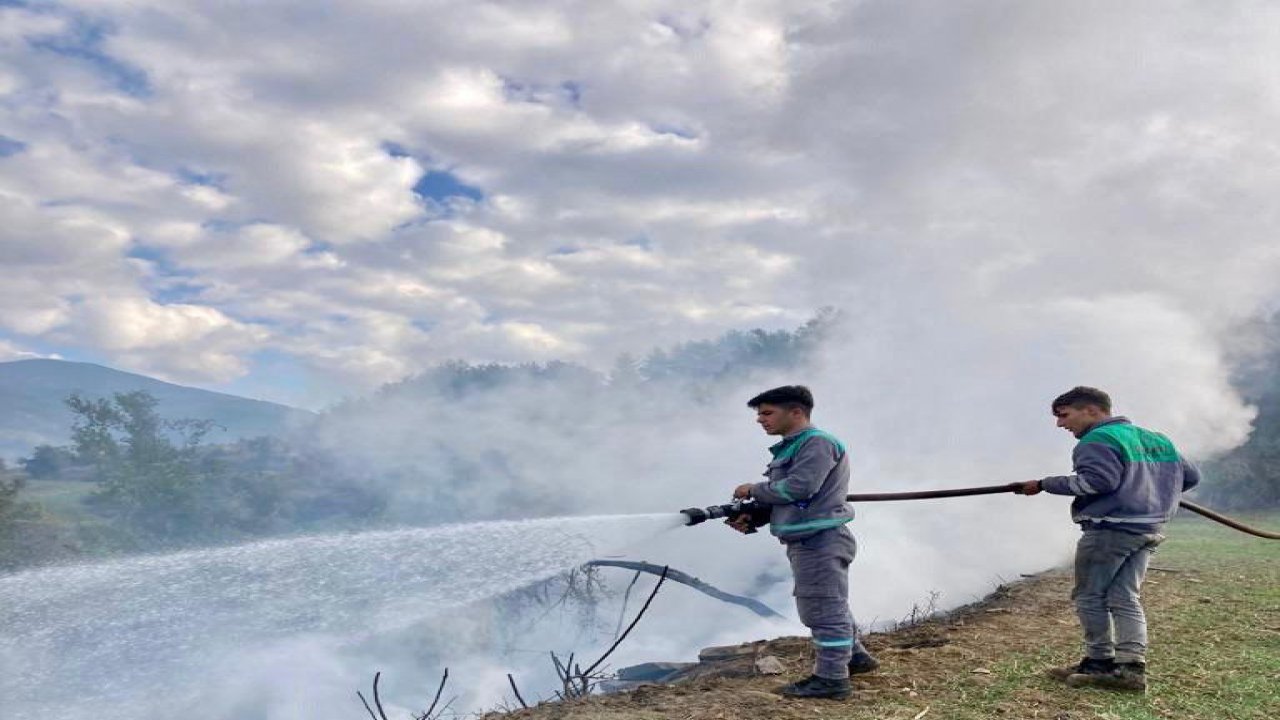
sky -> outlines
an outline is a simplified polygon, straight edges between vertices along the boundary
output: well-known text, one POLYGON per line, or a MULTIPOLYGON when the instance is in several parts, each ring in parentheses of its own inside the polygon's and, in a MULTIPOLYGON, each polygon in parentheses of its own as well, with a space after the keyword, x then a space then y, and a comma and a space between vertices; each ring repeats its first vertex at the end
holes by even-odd
POLYGON ((756 1, 502 2, 257 2, 0 2, 0 359, 52 356, 100 363, 179 382, 316 408, 450 359, 511 362, 564 359, 607 370, 617 356, 742 328, 795 328, 824 306, 839 307, 888 333, 925 339, 903 351, 935 354, 951 338, 995 329, 1052 355, 1053 342, 1075 342, 1122 364, 1127 341, 1187 348, 1205 381, 1219 386, 1230 368, 1235 329, 1276 308, 1277 237, 1280 9, 1267 2, 756 1))

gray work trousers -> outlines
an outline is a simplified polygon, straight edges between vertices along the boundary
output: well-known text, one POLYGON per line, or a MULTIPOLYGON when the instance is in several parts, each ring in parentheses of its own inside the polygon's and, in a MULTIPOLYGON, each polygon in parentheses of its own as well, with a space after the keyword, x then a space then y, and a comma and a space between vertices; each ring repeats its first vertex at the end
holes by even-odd
POLYGON ((816 660, 813 674, 825 678, 837 679, 849 677, 848 664, 855 652, 866 652, 858 639, 854 621, 848 605, 848 568, 856 554, 856 542, 851 532, 844 526, 823 531, 803 540, 785 543, 794 579, 794 594, 800 621, 810 629, 816 649, 816 660))
POLYGON ((1075 561, 1075 585, 1072 595, 1083 630, 1086 656, 1097 659, 1113 658, 1120 663, 1144 662, 1147 648, 1147 625, 1141 601, 1141 587, 1151 555, 1164 536, 1157 534, 1139 534, 1111 529, 1094 528, 1085 530, 1078 543, 1075 561))

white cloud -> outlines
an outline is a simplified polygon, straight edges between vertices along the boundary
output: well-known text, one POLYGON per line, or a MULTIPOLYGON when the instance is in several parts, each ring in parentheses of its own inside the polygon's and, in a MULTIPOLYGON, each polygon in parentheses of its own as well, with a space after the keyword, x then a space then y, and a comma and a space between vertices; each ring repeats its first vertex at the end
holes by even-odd
POLYGON ((60 356, 56 354, 45 354, 30 350, 25 349, 18 345, 8 340, 0 338, 0 362, 6 362, 10 361, 43 358, 51 358, 58 359, 60 356))
POLYGON ((65 337, 98 348, 116 358, 124 366, 168 378, 198 377, 216 381, 230 380, 244 373, 246 368, 245 356, 259 349, 269 334, 259 327, 234 320, 215 309, 203 306, 179 304, 161 305, 143 297, 87 298, 73 308, 65 337))
POLYGON ((7 290, 0 325, 36 337, 75 326, 89 344, 120 342, 120 334, 87 328, 84 299, 97 293, 134 316, 229 338, 213 362, 176 346, 129 344, 131 362, 176 351, 208 377, 240 372, 261 343, 364 386, 452 357, 512 360, 562 356, 606 366, 617 352, 702 337, 746 323, 785 327, 828 304, 881 314, 906 327, 929 315, 917 338, 983 323, 991 308, 1025 307, 1050 318, 1061 304, 1130 292, 1155 298, 1212 357, 1232 327, 1275 303, 1270 281, 1280 263, 1271 200, 1280 189, 1274 128, 1280 94, 1259 59, 1277 56, 1263 21, 1276 11, 1257 2, 1219 11, 1190 5, 1152 17, 1141 6, 1010 7, 978 1, 936 7, 913 3, 653 2, 624 5, 453 3, 427 11, 396 3, 349 4, 319 14, 291 1, 263 5, 248 24, 228 8, 187 1, 143 9, 129 2, 67 3, 43 12, 8 7, 0 49, 11 68, 0 131, 26 148, 0 160, 0 187, 17 219, 5 236, 9 256, 68 258, 67 244, 41 245, 31 227, 104 238, 61 270, 28 270, 28 287, 7 290), (111 22, 90 53, 58 54, 24 42, 31 35, 74 43, 72 18, 111 22), (428 169, 449 174, 483 194, 480 200, 422 201, 412 187, 428 169))
POLYGON ((231 232, 202 232, 197 226, 174 227, 165 239, 172 241, 172 259, 183 266, 198 269, 241 270, 249 268, 291 263, 295 266, 305 264, 305 258, 299 257, 310 245, 310 241, 295 229, 266 223, 256 223, 241 227, 231 232))

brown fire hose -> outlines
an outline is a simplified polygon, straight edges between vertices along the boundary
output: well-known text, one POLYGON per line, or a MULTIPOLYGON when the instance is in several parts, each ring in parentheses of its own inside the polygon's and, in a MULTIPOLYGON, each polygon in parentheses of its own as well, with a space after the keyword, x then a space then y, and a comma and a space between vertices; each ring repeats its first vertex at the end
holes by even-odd
MULTIPOLYGON (((1016 492, 1023 483, 940 490, 881 493, 869 493, 851 494, 846 497, 847 502, 870 502, 945 498, 1016 492)), ((1262 538, 1280 540, 1280 533, 1272 532, 1252 527, 1232 518, 1190 501, 1184 499, 1179 502, 1181 507, 1237 530, 1262 538)))

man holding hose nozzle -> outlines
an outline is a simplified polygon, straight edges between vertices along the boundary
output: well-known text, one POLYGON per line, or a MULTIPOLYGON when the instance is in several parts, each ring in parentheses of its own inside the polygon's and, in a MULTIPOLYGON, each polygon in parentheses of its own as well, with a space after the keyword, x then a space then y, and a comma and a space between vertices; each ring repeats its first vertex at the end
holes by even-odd
POLYGON ((848 568, 856 553, 856 541, 846 525, 854 515, 845 501, 849 479, 849 461, 842 442, 809 424, 814 401, 811 392, 805 386, 783 386, 766 391, 749 400, 748 406, 756 410, 758 422, 767 434, 781 436, 781 440, 769 448, 772 455, 763 481, 736 487, 733 498, 748 499, 767 505, 771 511, 767 520, 746 514, 725 521, 740 532, 752 532, 757 524, 768 521, 772 533, 785 545, 794 577, 794 594, 800 619, 810 629, 816 649, 816 665, 810 677, 783 687, 781 693, 790 697, 843 699, 851 696, 850 674, 870 672, 880 664, 861 645, 848 604, 848 568))
POLYGON ((1159 532, 1177 509, 1181 493, 1198 485, 1200 472, 1184 459, 1165 435, 1132 425, 1126 417, 1112 417, 1110 396, 1099 389, 1079 386, 1058 397, 1050 405, 1058 425, 1080 439, 1073 453, 1074 474, 1024 482, 1017 491, 1028 496, 1043 492, 1075 496, 1071 516, 1083 529, 1075 557, 1075 585, 1072 594, 1084 634, 1086 656, 1076 665, 1048 670, 1049 675, 1072 686, 1095 686, 1146 692, 1147 625, 1139 594, 1151 554, 1164 537, 1159 532))

